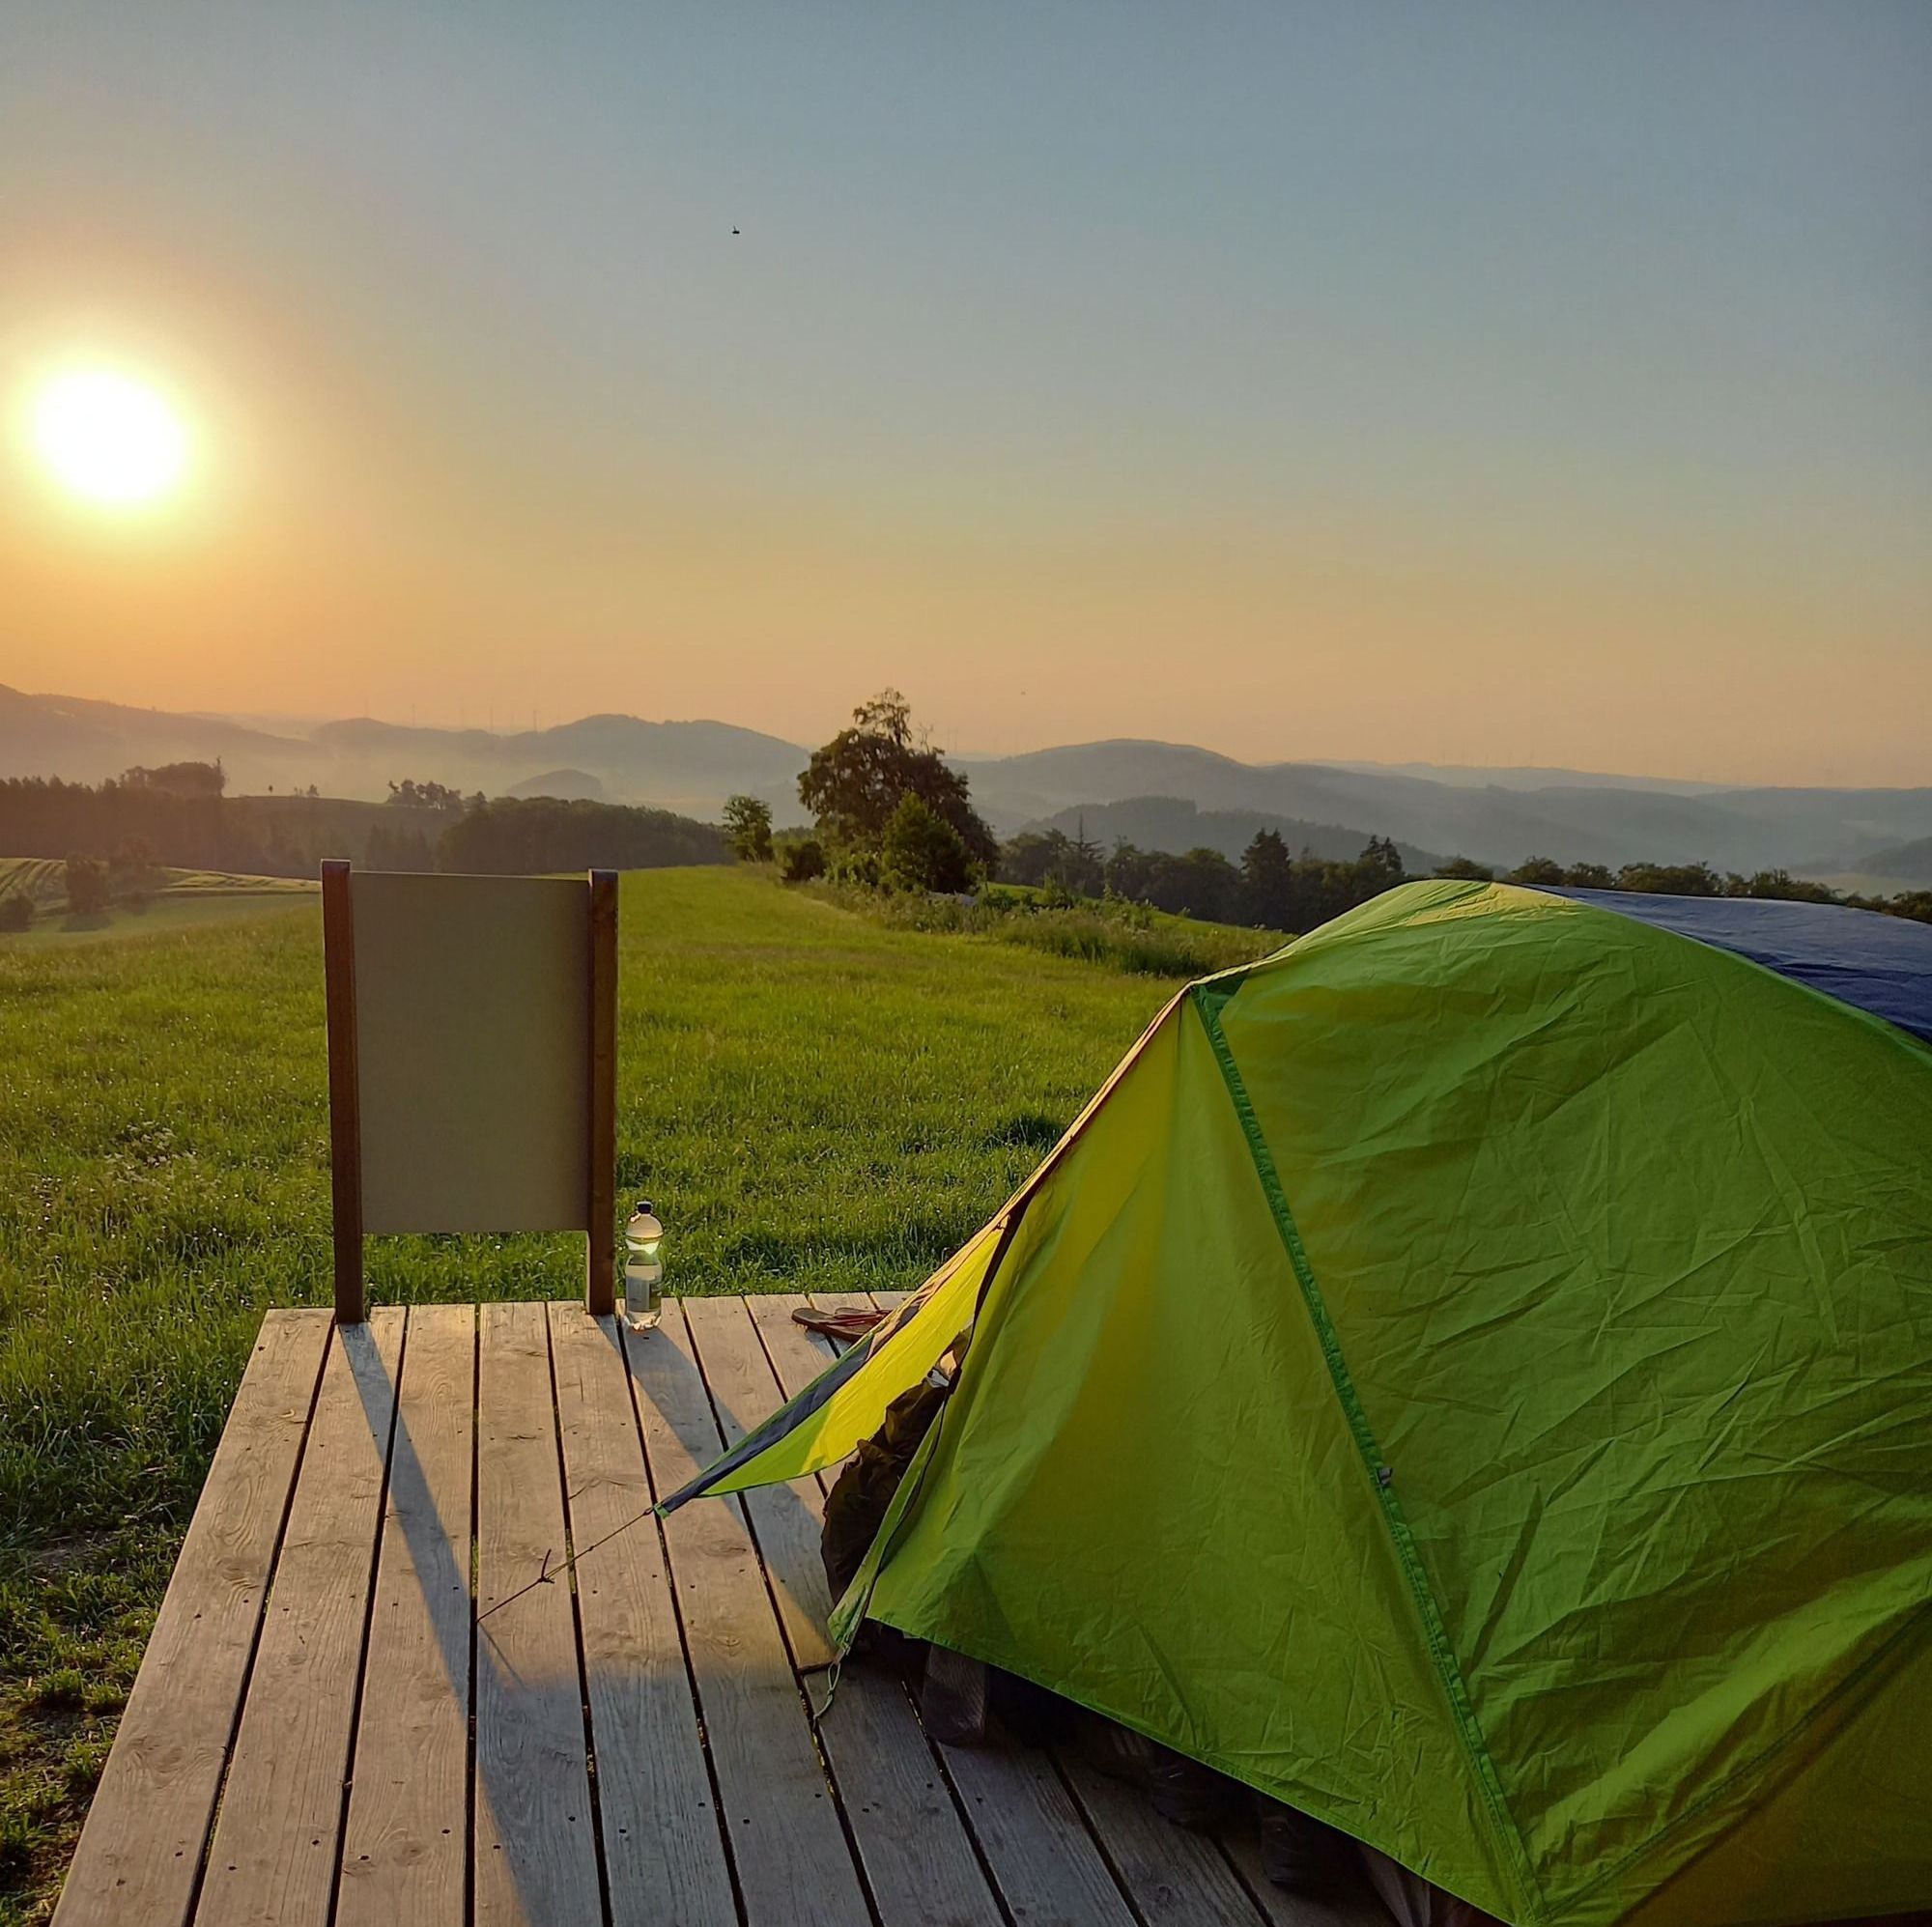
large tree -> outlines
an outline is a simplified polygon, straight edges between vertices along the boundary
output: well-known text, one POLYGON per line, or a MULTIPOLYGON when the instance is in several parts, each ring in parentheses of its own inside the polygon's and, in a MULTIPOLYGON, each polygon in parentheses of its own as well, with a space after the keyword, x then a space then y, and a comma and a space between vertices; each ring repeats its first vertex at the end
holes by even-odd
MULTIPOLYGON (((432 809, 453 812, 462 810, 466 806, 462 794, 455 788, 434 780, 418 780, 407 778, 399 781, 390 779, 387 803, 400 808, 432 809)), ((474 801, 479 803, 483 800, 479 794, 474 801)))
POLYGON ((769 862, 773 860, 772 814, 769 805, 751 795, 740 793, 728 798, 724 806, 723 823, 727 843, 741 862, 769 862))
POLYGON ((1044 832, 1022 832, 1002 845, 997 873, 998 880, 1007 883, 1037 887, 1058 874, 1061 862, 1070 845, 1063 832, 1050 829, 1044 832))
POLYGON ((801 802, 813 812, 821 836, 834 843, 875 849, 902 798, 913 795, 952 827, 975 864, 987 869, 998 860, 997 838, 970 804, 968 779, 945 764, 940 751, 914 730, 907 701, 897 691, 889 690, 854 710, 853 724, 813 753, 798 783, 801 802))
POLYGON ((181 761, 154 767, 134 766, 124 772, 120 781, 126 787, 159 790, 182 796, 220 796, 225 791, 227 777, 219 757, 212 763, 201 761, 181 761))
POLYGON ((1356 863, 1365 886, 1365 896, 1405 882, 1404 863, 1393 838, 1372 836, 1356 863))
POLYGON ((1286 930, 1294 927, 1294 884, 1292 856, 1281 835, 1270 828, 1258 831, 1244 852, 1241 863, 1241 894, 1245 919, 1256 925, 1286 930))

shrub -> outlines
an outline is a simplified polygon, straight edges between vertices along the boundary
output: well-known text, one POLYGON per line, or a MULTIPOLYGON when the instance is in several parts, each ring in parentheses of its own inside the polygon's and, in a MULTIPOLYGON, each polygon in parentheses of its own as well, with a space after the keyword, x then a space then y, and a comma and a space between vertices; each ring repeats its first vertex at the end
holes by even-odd
POLYGON ((136 835, 123 838, 109 864, 111 878, 137 888, 146 888, 160 879, 152 845, 144 836, 136 835))
POLYGON ((782 877, 786 883, 805 883, 824 875, 827 865, 823 845, 814 838, 804 838, 785 845, 782 854, 782 877))
POLYGON ((875 849, 865 845, 835 845, 826 854, 824 875, 835 883, 876 892, 880 888, 882 877, 879 856, 875 849))
POLYGON ((107 869, 99 860, 80 854, 70 854, 66 860, 65 878, 69 913, 77 916, 94 915, 105 910, 109 901, 109 881, 107 869))
POLYGON ((34 910, 32 899, 23 892, 16 892, 0 899, 0 934, 23 932, 31 926, 34 910))
POLYGON ((883 880, 901 890, 952 893, 967 890, 974 880, 974 863, 965 841, 955 827, 915 793, 902 795, 884 827, 879 845, 879 864, 883 880))

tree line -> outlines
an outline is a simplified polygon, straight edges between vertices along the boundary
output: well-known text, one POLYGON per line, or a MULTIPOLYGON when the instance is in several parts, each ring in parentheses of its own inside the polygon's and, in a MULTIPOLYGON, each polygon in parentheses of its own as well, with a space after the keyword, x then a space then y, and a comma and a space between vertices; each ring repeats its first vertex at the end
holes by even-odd
POLYGON ((1322 858, 1307 850, 1295 857, 1275 830, 1258 832, 1238 864, 1206 845, 1181 853, 1144 850, 1122 839, 1105 854, 1084 835, 1084 824, 1072 838, 1058 830, 1022 833, 1003 845, 996 880, 1062 892, 1075 897, 1112 897, 1196 919, 1297 932, 1311 928, 1406 879, 1402 858, 1393 840, 1375 836, 1352 861, 1322 858))
POLYGON ((371 868, 530 873, 604 866, 629 868, 717 863, 727 855, 719 828, 670 811, 583 801, 463 798, 438 784, 402 780, 383 805, 310 796, 227 797, 218 765, 198 764, 137 772, 95 785, 38 778, 0 779, 0 854, 24 857, 79 858, 115 879, 162 865, 265 875, 314 877, 321 858, 341 855, 371 868))
POLYGON ((502 874, 538 874, 592 868, 630 869, 713 864, 724 861, 728 851, 718 827, 657 808, 606 804, 582 799, 499 798, 472 804, 444 827, 437 839, 437 867, 450 871, 502 874))
MULTIPOLYGON (((914 724, 906 698, 891 689, 855 709, 852 724, 813 753, 799 781, 799 798, 814 818, 810 833, 774 832, 769 805, 744 794, 728 800, 722 828, 664 810, 581 800, 466 797, 437 781, 392 780, 386 804, 304 796, 230 798, 219 761, 134 769, 96 786, 42 778, 0 779, 0 853, 73 859, 81 894, 95 894, 97 873, 118 892, 159 865, 311 877, 321 857, 343 854, 372 868, 521 873, 711 864, 726 857, 778 864, 789 882, 820 876, 880 890, 964 893, 990 880, 1045 889, 1070 899, 1113 899, 1209 921, 1301 933, 1408 879, 1396 843, 1375 836, 1352 861, 1292 853, 1277 831, 1257 832, 1238 863, 1207 846, 1181 853, 1143 850, 1122 839, 1106 853, 1083 832, 1024 832, 1002 844, 972 805, 968 780, 914 724)), ((1865 898, 1773 868, 1747 876, 1697 864, 1565 864, 1538 856, 1503 873, 1459 856, 1434 873, 1543 887, 1781 898, 1843 904, 1932 922, 1932 890, 1865 898)))
MULTIPOLYGON (((1175 853, 1141 849, 1123 839, 1105 852, 1078 827, 1073 837, 1057 829, 1023 832, 1001 844, 971 804, 968 780, 914 724, 906 697, 890 688, 854 710, 852 724, 813 753, 797 788, 813 820, 810 833, 775 832, 770 806, 752 795, 735 795, 725 805, 724 836, 732 852, 746 862, 776 862, 787 882, 821 877, 876 889, 959 893, 990 881, 1045 890, 1066 899, 1112 899, 1211 921, 1304 932, 1409 879, 1394 839, 1374 835, 1354 860, 1324 859, 1305 848, 1296 856, 1274 829, 1257 832, 1237 863, 1209 846, 1175 853)), ((1541 887, 1782 898, 1835 903, 1932 921, 1932 892, 1911 892, 1887 899, 1845 894, 1776 868, 1746 876, 1693 864, 1633 863, 1618 869, 1588 863, 1566 865, 1539 855, 1505 872, 1458 856, 1434 874, 1541 887)))
POLYGON ((222 793, 219 765, 194 765, 155 772, 136 770, 96 785, 39 778, 0 779, 0 851, 8 855, 60 858, 78 853, 107 862, 244 871, 260 874, 295 874, 259 821, 222 793))
MULTIPOLYGON (((1122 840, 1108 854, 1085 836, 1083 824, 1072 837, 1058 830, 1022 833, 1003 844, 995 880, 1062 892, 1073 897, 1111 897, 1143 902, 1171 913, 1300 933, 1410 878, 1393 840, 1373 836, 1358 858, 1348 861, 1321 858, 1305 849, 1293 857, 1280 834, 1268 829, 1255 834, 1238 864, 1206 846, 1179 855, 1141 850, 1122 840)), ((1458 856, 1431 874, 1544 888, 1586 889, 1715 897, 1756 897, 1841 904, 1932 922, 1932 891, 1904 893, 1889 899, 1839 893, 1821 883, 1771 868, 1748 875, 1717 871, 1706 864, 1632 863, 1613 870, 1593 862, 1565 865, 1540 855, 1505 871, 1458 856)))
POLYGON ((1665 864, 1645 861, 1625 864, 1614 870, 1594 862, 1565 865, 1548 857, 1532 856, 1512 869, 1502 870, 1459 857, 1437 869, 1434 874, 1543 888, 1583 889, 1707 897, 1756 898, 1832 904, 1932 922, 1932 891, 1906 891, 1889 897, 1839 892, 1817 880, 1796 877, 1781 867, 1762 869, 1750 874, 1716 870, 1706 863, 1665 864))

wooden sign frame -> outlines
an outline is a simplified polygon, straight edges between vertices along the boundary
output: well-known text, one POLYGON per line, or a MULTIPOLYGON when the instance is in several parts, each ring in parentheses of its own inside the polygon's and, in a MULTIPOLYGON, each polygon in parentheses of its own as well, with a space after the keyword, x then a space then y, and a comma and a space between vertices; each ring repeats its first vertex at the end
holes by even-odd
MULTIPOLYGON (((334 1306, 338 1323, 361 1322, 365 1315, 365 1100, 378 1101, 364 1091, 358 1019, 354 871, 348 861, 327 860, 322 865, 325 975, 330 1114, 334 1306)), ((609 1316, 615 1308, 615 1253, 617 877, 611 870, 591 870, 582 887, 587 932, 587 975, 577 990, 586 1001, 582 1032, 588 1055, 583 1068, 583 1178, 581 1213, 571 1193, 549 1203, 561 1216, 538 1220, 537 1229, 582 1229, 586 1235, 585 1302, 592 1316, 609 1316)), ((396 1203, 396 1183, 385 1183, 387 1213, 374 1212, 377 1230, 530 1229, 529 1221, 489 1224, 468 1215, 459 1224, 396 1220, 409 1208, 396 1203)), ((517 882, 541 882, 547 893, 545 915, 554 921, 557 879, 491 879, 487 881, 514 907, 517 882)), ((459 879, 424 876, 424 894, 459 879)), ((401 877, 382 874, 385 893, 407 886, 401 877)), ((559 980, 556 995, 571 995, 571 985, 559 980)))

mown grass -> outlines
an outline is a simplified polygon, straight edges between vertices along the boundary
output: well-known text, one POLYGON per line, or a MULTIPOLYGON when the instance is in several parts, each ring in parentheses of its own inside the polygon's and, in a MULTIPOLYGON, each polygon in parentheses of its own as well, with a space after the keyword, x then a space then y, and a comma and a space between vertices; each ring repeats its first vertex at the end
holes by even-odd
POLYGON ((1252 961, 1280 948, 1290 940, 1280 932, 1198 920, 1118 899, 1066 899, 1047 891, 1013 885, 991 885, 971 898, 886 893, 826 883, 806 886, 813 894, 892 928, 974 936, 1131 973, 1165 978, 1198 978, 1252 961))
MULTIPOLYGON (((49 1904, 263 1309, 327 1300, 327 1095, 318 913, 304 905, 242 921, 64 947, 0 946, 0 1924, 39 1920, 49 1904)), ((620 1195, 649 1193, 668 1225, 667 1286, 681 1291, 895 1289, 914 1284, 993 1211, 1057 1136, 1168 993, 1146 978, 966 935, 895 929, 748 872, 667 869, 624 878, 620 1029, 620 1195)), ((582 1244, 570 1239, 372 1240, 371 1291, 379 1300, 571 1295, 581 1289, 582 1244)))
POLYGON ((108 935, 169 932, 290 906, 317 893, 317 885, 309 879, 257 876, 170 867, 152 871, 152 881, 118 893, 104 910, 75 917, 67 909, 65 863, 58 859, 0 858, 0 902, 18 895, 34 905, 35 921, 28 930, 0 932, 0 949, 87 942, 108 935))
POLYGON ((0 858, 0 902, 15 895, 23 896, 37 905, 63 900, 65 895, 65 865, 60 860, 47 858, 0 858))
POLYGON ((164 894, 138 905, 118 899, 105 910, 79 917, 45 913, 28 931, 0 934, 0 949, 66 949, 110 937, 178 934, 211 924, 295 909, 300 898, 286 892, 221 892, 201 893, 164 894))

